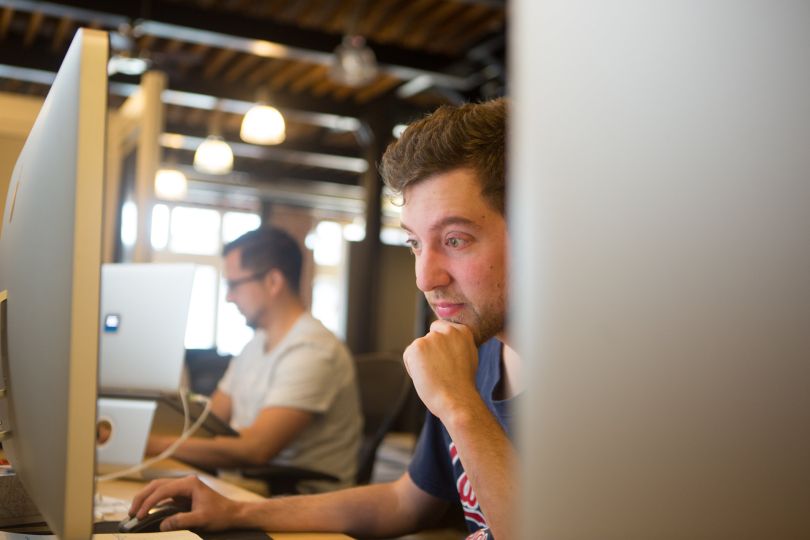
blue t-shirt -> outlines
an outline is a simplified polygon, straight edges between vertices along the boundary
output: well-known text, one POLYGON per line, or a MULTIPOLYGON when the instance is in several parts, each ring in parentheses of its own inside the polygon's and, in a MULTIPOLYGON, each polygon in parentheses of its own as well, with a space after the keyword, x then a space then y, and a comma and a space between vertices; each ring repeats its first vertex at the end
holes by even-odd
MULTIPOLYGON (((428 411, 416 449, 408 471, 415 484, 424 491, 436 497, 461 504, 468 528, 471 532, 487 528, 487 524, 459 458, 454 444, 442 422, 428 411)), ((513 400, 493 400, 493 394, 501 378, 501 361, 502 343, 493 337, 478 348, 479 362, 476 378, 476 387, 487 407, 492 412, 511 440, 512 406, 513 400)))

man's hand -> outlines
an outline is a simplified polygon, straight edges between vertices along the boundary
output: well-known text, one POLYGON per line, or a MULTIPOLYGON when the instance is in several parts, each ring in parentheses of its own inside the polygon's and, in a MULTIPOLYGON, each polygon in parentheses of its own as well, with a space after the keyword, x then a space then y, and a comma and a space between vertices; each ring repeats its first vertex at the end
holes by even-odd
POLYGON ((159 503, 168 499, 191 500, 191 511, 175 514, 165 519, 161 524, 161 531, 198 528, 214 531, 236 528, 245 525, 238 522, 238 510, 242 503, 227 499, 210 488, 195 476, 190 476, 173 480, 165 479, 152 481, 134 497, 128 515, 142 519, 147 515, 149 509, 159 503))
POLYGON ((418 394, 429 410, 440 419, 446 420, 446 416, 473 400, 480 401, 475 385, 475 379, 478 363, 478 355, 472 332, 464 325, 441 320, 432 323, 429 334, 414 341, 405 351, 403 357, 406 368, 413 381, 418 394))

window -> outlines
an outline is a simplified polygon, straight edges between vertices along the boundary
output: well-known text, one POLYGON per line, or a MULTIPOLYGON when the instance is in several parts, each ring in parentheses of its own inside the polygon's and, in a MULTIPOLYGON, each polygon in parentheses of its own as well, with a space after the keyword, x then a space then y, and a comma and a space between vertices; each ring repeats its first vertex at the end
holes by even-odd
POLYGON ((168 206, 164 204, 155 204, 152 212, 151 235, 151 243, 153 250, 162 250, 166 248, 168 244, 169 236, 170 210, 168 206))
POLYGON ((130 248, 135 245, 137 239, 138 217, 138 213, 136 205, 131 201, 127 201, 122 205, 121 216, 121 228, 120 232, 121 236, 121 241, 124 247, 130 248))
POLYGON ((176 206, 171 212, 169 245, 172 252, 205 255, 219 255, 222 246, 220 232, 221 214, 216 210, 210 209, 176 206))
POLYGON ((257 228, 261 225, 259 216, 253 213, 239 212, 225 212, 222 218, 222 238, 224 243, 228 243, 234 240, 246 232, 257 228))
POLYGON ((345 316, 347 299, 346 280, 346 251, 347 247, 344 239, 343 226, 337 222, 325 220, 318 223, 312 232, 307 236, 306 246, 313 251, 315 270, 313 278, 312 304, 311 309, 312 315, 323 323, 330 330, 345 340, 346 325, 345 316))
POLYGON ((219 322, 217 325, 216 338, 217 348, 221 354, 230 354, 234 355, 239 353, 247 342, 253 337, 254 331, 246 325, 245 320, 234 304, 229 303, 225 300, 226 292, 226 287, 224 282, 221 278, 219 285, 219 291, 217 311, 217 319, 219 322))
MULTIPOLYGON (((330 220, 320 221, 308 235, 306 239, 306 247, 312 251, 315 264, 313 283, 311 312, 314 317, 318 319, 330 330, 343 339, 346 337, 346 318, 348 299, 347 273, 349 242, 362 241, 365 236, 365 221, 361 218, 356 218, 349 222, 340 223, 330 220)), ((384 244, 404 246, 408 235, 398 226, 382 226, 380 233, 380 239, 384 244)))
POLYGON ((186 348, 210 348, 214 346, 211 330, 217 326, 216 315, 218 278, 219 278, 219 269, 210 265, 198 265, 196 269, 192 291, 185 342, 186 348))
POLYGON ((261 221, 258 213, 199 207, 180 204, 173 205, 160 203, 153 206, 151 225, 151 241, 155 262, 190 262, 197 265, 193 287, 185 343, 186 348, 217 348, 220 353, 238 354, 254 332, 245 325, 244 319, 235 307, 225 301, 225 290, 222 275, 221 253, 224 245, 246 232, 260 226, 261 221))

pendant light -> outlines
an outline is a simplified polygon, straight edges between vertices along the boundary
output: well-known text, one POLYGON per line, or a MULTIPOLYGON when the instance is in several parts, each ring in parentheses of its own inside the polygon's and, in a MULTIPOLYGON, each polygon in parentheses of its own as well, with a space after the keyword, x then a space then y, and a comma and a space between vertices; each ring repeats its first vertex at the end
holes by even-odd
POLYGON ((232 149, 230 147, 220 134, 220 111, 216 110, 212 113, 210 134, 198 147, 195 152, 193 164, 195 169, 201 172, 210 174, 219 175, 227 174, 232 171, 234 158, 232 149))
POLYGON ((257 102, 244 116, 241 124, 240 133, 241 139, 248 143, 264 145, 273 145, 282 143, 286 137, 285 119, 277 109, 267 104, 268 100, 266 92, 262 91, 258 97, 257 102))

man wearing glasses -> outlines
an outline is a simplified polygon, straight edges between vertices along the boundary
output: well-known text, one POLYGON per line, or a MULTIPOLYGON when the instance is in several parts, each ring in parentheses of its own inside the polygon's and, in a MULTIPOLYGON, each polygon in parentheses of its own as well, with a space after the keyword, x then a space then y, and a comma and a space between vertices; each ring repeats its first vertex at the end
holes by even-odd
MULTIPOLYGON (((337 477, 339 482, 300 482, 298 490, 312 492, 345 487, 353 483, 362 425, 353 361, 346 347, 328 330, 305 310, 299 295, 302 254, 297 242, 285 231, 273 226, 248 232, 225 246, 223 252, 228 301, 233 303, 245 317, 247 324, 256 330, 254 337, 232 361, 212 397, 212 412, 239 432, 240 437, 191 438, 178 448, 173 456, 203 469, 225 469, 264 465, 270 462, 320 471, 337 477)), ((161 453, 175 438, 152 435, 146 451, 150 455, 161 453)))

